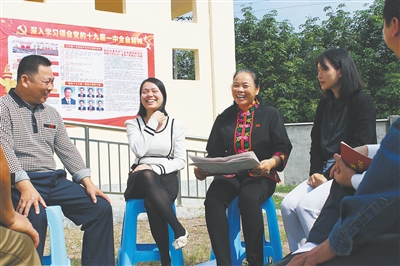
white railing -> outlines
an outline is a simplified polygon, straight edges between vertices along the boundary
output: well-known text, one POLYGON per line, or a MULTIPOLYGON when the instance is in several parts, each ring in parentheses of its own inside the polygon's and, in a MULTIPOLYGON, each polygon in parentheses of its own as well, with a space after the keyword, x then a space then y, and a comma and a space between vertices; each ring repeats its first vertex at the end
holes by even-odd
MULTIPOLYGON (((121 194, 125 191, 127 178, 129 170, 135 158, 133 154, 130 150, 126 135, 125 128, 81 123, 77 122, 65 121, 66 126, 71 140, 77 147, 85 161, 87 167, 91 169, 93 182, 106 193, 111 194, 121 194)), ((178 206, 182 204, 182 198, 197 199, 205 197, 205 193, 211 181, 201 182, 194 178, 193 169, 188 163, 187 167, 179 173, 179 183, 180 187, 177 200, 178 206)), ((204 143, 204 148, 206 143, 207 139, 198 137, 186 136, 187 141, 204 143)), ((193 150, 187 150, 187 161, 189 162, 188 154, 194 154, 200 156, 205 155, 205 151, 193 150)))
MULTIPOLYGON (((125 191, 127 178, 130 167, 134 160, 134 155, 131 151, 128 143, 125 128, 90 124, 90 125, 77 122, 65 121, 71 139, 81 153, 87 165, 92 171, 92 180, 97 185, 106 193, 113 194, 121 194, 125 191)), ((289 137, 292 141, 293 149, 287 166, 284 173, 281 174, 285 184, 292 184, 305 179, 308 174, 309 163, 310 131, 313 123, 299 123, 297 124, 285 124, 289 137)), ((211 177, 204 181, 199 181, 194 177, 193 166, 190 165, 189 154, 200 156, 205 156, 205 150, 207 138, 192 136, 186 136, 186 141, 190 144, 187 148, 186 157, 188 164, 179 174, 179 184, 180 188, 177 200, 178 207, 182 204, 182 199, 200 199, 205 198, 205 194, 209 185, 213 181, 211 177), (190 147, 204 147, 204 150, 193 149, 190 147)), ((390 123, 394 121, 393 116, 386 119, 381 119, 377 120, 377 126, 378 144, 387 131, 390 123)))

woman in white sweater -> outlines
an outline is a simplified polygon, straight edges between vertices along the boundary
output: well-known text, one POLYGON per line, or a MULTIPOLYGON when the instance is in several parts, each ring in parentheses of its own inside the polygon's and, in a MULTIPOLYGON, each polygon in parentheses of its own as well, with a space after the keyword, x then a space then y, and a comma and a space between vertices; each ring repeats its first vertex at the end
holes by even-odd
POLYGON ((179 187, 177 175, 178 171, 184 168, 186 164, 185 131, 185 125, 179 120, 169 117, 165 109, 167 97, 164 84, 156 78, 148 78, 141 83, 140 90, 140 106, 137 118, 125 121, 130 148, 136 156, 127 184, 127 188, 124 194, 126 200, 134 198, 143 198, 149 221, 151 231, 160 252, 162 265, 171 265, 171 259, 169 255, 168 223, 175 233, 174 249, 179 249, 187 245, 188 233, 178 220, 172 208, 172 202, 176 199, 179 187))

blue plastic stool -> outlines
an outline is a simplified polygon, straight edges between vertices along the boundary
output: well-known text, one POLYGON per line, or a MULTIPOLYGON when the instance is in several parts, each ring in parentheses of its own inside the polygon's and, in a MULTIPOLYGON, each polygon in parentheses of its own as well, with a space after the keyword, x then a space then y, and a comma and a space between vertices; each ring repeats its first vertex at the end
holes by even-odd
MULTIPOLYGON (((268 223, 269 239, 268 242, 264 234, 263 246, 264 258, 264 265, 270 263, 269 257, 275 262, 281 260, 283 256, 278 223, 275 206, 272 197, 271 197, 260 206, 266 213, 268 223)), ((246 256, 245 241, 241 241, 240 212, 238 205, 238 196, 228 205, 227 215, 229 226, 229 234, 232 265, 241 265, 246 256)), ((210 261, 216 259, 213 252, 211 250, 210 261)))
MULTIPOLYGON (((144 199, 131 199, 126 202, 126 207, 122 229, 121 242, 118 251, 117 264, 118 266, 131 265, 135 265, 139 262, 160 261, 161 259, 157 245, 154 243, 137 244, 137 219, 139 214, 146 212, 144 205, 144 199)), ((184 265, 182 250, 175 250, 172 245, 174 238, 174 233, 168 224, 169 231, 170 251, 171 261, 172 265, 184 265)), ((174 212, 177 211, 173 202, 172 204, 174 212)))
POLYGON ((64 232, 63 219, 62 211, 60 206, 50 206, 46 208, 46 212, 50 234, 50 255, 43 256, 42 261, 42 265, 71 265, 70 260, 67 256, 65 240, 64 232))

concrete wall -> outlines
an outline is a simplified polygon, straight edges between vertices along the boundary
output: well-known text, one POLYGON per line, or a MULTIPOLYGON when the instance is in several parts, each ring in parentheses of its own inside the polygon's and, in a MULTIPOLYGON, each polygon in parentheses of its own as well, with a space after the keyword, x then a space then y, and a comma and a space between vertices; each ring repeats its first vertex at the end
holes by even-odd
MULTIPOLYGON (((311 133, 312 123, 298 123, 296 124, 286 124, 286 128, 290 139, 292 143, 293 147, 287 166, 284 171, 283 176, 283 184, 287 185, 294 184, 298 184, 304 180, 309 177, 310 158, 309 154, 311 142, 310 133, 311 133)), ((389 121, 385 119, 383 120, 377 120, 377 133, 378 143, 380 143, 382 139, 388 130, 389 121)))

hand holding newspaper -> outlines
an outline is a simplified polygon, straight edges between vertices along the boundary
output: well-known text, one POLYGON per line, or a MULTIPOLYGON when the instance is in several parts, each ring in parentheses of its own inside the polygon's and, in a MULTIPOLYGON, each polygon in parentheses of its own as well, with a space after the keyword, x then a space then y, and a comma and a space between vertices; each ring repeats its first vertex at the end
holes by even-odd
POLYGON ((223 157, 208 158, 190 155, 189 156, 192 161, 194 162, 189 165, 194 165, 211 174, 231 174, 236 173, 239 171, 251 169, 260 164, 258 159, 253 151, 249 151, 251 152, 246 152, 229 156, 223 157))

